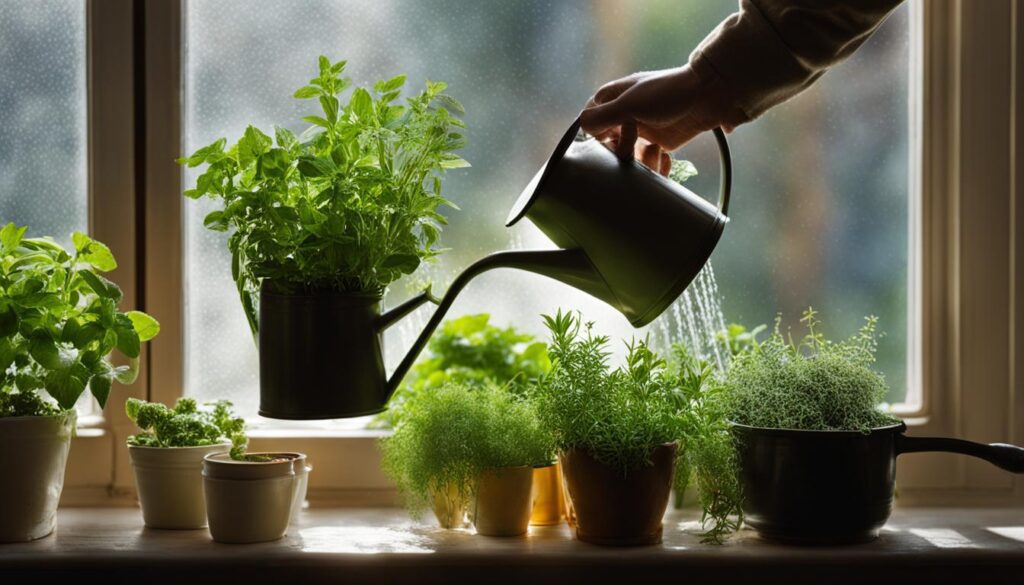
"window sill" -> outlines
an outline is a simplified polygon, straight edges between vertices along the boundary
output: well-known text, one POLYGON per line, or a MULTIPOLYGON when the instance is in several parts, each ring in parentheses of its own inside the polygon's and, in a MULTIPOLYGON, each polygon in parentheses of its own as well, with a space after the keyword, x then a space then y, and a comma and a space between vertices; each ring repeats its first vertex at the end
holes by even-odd
POLYGON ((539 581, 578 582, 587 577, 603 583, 610 579, 663 578, 670 569, 692 581, 699 578, 737 580, 747 576, 768 583, 783 575, 788 582, 840 583, 891 582, 1016 582, 1024 567, 1024 512, 1020 509, 898 509, 878 540, 861 546, 801 548, 767 544, 746 529, 721 546, 700 545, 693 511, 668 513, 663 546, 622 549, 601 548, 574 541, 567 526, 532 528, 529 538, 491 538, 476 536, 469 531, 446 531, 414 523, 399 509, 320 509, 307 511, 285 540, 253 545, 221 545, 210 541, 207 530, 167 531, 144 529, 137 509, 61 509, 57 534, 35 542, 0 546, 0 567, 6 575, 30 577, 34 572, 51 578, 62 572, 80 579, 90 573, 107 581, 112 575, 138 583, 166 580, 180 582, 188 576, 230 575, 233 582, 314 582, 344 577, 355 582, 371 579, 378 582, 539 581))

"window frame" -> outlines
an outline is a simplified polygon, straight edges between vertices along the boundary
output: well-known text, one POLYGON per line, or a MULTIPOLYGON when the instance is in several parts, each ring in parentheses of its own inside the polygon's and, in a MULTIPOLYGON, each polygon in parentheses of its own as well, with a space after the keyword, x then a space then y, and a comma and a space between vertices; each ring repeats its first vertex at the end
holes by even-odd
MULTIPOLYGON (((1024 345, 1015 333, 1024 329, 1024 204, 1024 184, 1018 172, 1024 140, 1021 39, 1024 33, 1022 0, 975 2, 933 0, 911 4, 911 57, 913 68, 909 98, 911 128, 908 281, 908 390, 919 401, 898 411, 914 435, 949 435, 987 442, 1024 443, 1024 379, 1016 364, 1024 364, 1024 345), (1006 194, 972 200, 970 193, 1006 194)), ((147 345, 140 382, 112 393, 111 406, 131 395, 171 403, 182 393, 184 383, 182 170, 173 160, 181 154, 183 109, 182 54, 184 0, 88 0, 90 230, 112 247, 122 264, 114 276, 125 291, 125 302, 154 314, 164 325, 161 335, 147 345)), ((346 461, 344 466, 322 464, 312 476, 309 495, 314 505, 387 505, 397 502, 393 488, 380 471, 376 441, 381 431, 292 432, 268 430, 253 432, 252 447, 305 451, 313 462, 346 461)), ((902 459, 898 476, 901 505, 989 505, 1024 502, 1024 481, 962 456, 923 454, 902 459)), ((94 504, 133 500, 133 485, 124 439, 133 429, 119 408, 108 408, 102 424, 79 432, 69 464, 64 501, 94 504)))

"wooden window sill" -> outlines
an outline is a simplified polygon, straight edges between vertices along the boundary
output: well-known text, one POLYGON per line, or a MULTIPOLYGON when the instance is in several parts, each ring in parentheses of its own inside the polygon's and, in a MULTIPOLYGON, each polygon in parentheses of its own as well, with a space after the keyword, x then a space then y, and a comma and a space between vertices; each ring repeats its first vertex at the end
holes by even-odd
MULTIPOLYGON (((185 583, 188 578, 216 577, 224 583, 405 582, 471 582, 491 584, 505 582, 604 582, 673 576, 735 582, 746 577, 769 583, 783 578, 788 582, 836 583, 895 582, 1021 583, 1024 572, 1024 509, 897 509, 878 540, 858 546, 803 548, 775 545, 759 540, 752 530, 743 530, 722 546, 700 545, 693 511, 668 513, 663 545, 625 549, 600 548, 573 540, 568 526, 534 527, 527 538, 492 538, 477 536, 468 530, 447 531, 413 522, 398 509, 318 509, 305 511, 302 519, 281 541, 250 545, 224 545, 211 542, 207 530, 168 531, 144 529, 138 509, 73 508, 60 510, 57 533, 33 543, 0 545, 0 574, 22 577, 67 575, 76 579, 95 576, 102 583, 129 581, 136 583, 169 582, 185 583)), ((2 579, 6 583, 29 582, 21 579, 2 579)))

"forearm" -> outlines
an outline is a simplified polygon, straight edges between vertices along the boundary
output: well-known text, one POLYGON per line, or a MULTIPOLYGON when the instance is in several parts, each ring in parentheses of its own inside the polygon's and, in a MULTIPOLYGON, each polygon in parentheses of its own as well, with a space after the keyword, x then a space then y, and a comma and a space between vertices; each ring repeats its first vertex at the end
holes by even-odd
POLYGON ((843 60, 857 49, 880 25, 901 0, 740 0, 740 10, 721 23, 690 55, 690 64, 702 78, 720 80, 732 95, 735 103, 749 119, 754 119, 771 107, 792 97, 808 87, 830 67, 843 60))

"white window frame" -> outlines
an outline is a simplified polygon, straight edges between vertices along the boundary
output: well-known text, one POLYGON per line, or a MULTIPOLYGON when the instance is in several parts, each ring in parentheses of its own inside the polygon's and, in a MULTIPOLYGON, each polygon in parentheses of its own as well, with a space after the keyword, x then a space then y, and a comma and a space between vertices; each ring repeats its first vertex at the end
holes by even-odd
MULTIPOLYGON (((913 79, 910 89, 911 124, 908 315, 908 384, 913 406, 900 407, 912 434, 957 436, 981 442, 1024 442, 1024 341, 1016 332, 1024 330, 1024 182, 1020 176, 1024 139, 1021 40, 1024 36, 1023 0, 933 0, 913 2, 911 9, 913 79)), ((164 329, 146 350, 140 382, 113 393, 103 423, 81 431, 73 446, 64 502, 96 504, 129 503, 135 498, 124 439, 133 429, 117 406, 129 395, 172 403, 184 388, 182 170, 173 162, 182 150, 182 0, 148 1, 133 30, 132 19, 143 3, 129 0, 89 0, 90 229, 113 248, 122 266, 114 276, 125 291, 125 304, 141 306, 160 320, 164 329), (133 85, 143 89, 144 133, 134 127, 133 85), (133 67, 133 35, 143 31, 144 67, 133 67), (140 85, 133 82, 140 69, 145 77, 140 85), (136 166, 145 174, 140 182, 134 173, 136 166)), ((396 503, 394 489, 379 470, 378 431, 296 432, 254 431, 253 447, 304 451, 317 469, 311 476, 310 499, 313 505, 382 505, 396 503)), ((1024 502, 1024 481, 982 463, 954 454, 915 454, 900 459, 898 480, 900 505, 993 505, 1024 502)))

